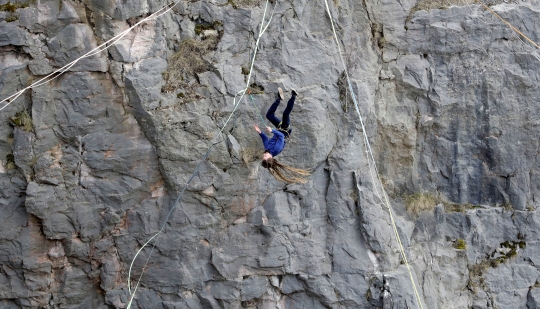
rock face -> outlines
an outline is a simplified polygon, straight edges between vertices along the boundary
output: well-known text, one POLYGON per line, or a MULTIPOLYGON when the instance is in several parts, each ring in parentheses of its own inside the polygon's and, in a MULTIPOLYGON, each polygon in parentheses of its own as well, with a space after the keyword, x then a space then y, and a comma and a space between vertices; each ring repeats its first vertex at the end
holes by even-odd
MULTIPOLYGON (((128 269, 137 250, 160 229, 174 201, 210 145, 219 140, 182 197, 154 248, 144 249, 132 267, 132 291, 149 256, 132 308, 416 308, 417 304, 407 268, 403 263, 387 211, 376 193, 379 183, 372 180, 360 126, 347 90, 324 1, 275 1, 274 19, 263 36, 250 83, 255 102, 245 98, 220 136, 218 132, 233 110, 233 96, 244 87, 265 3, 259 0, 180 1, 170 13, 137 28, 107 51, 84 59, 54 81, 31 90, 0 112, 0 308, 126 308, 129 301, 128 269), (277 86, 299 91, 292 116, 294 134, 280 158, 285 164, 314 170, 307 184, 286 185, 275 180, 260 165, 261 143, 252 126, 260 123, 257 107, 264 113, 274 99, 277 86)), ((478 4, 425 11, 415 0, 365 1, 329 1, 384 186, 391 198, 397 225, 424 308, 538 308, 540 304, 540 214, 537 209, 540 184, 538 88, 540 53, 478 4), (407 195, 426 192, 439 197, 429 210, 414 216, 404 209, 407 195)), ((166 1, 51 1, 3 3, 0 15, 0 93, 2 99, 78 57, 165 5, 166 1)), ((540 41, 540 1, 496 5, 492 8, 535 41, 540 41)))

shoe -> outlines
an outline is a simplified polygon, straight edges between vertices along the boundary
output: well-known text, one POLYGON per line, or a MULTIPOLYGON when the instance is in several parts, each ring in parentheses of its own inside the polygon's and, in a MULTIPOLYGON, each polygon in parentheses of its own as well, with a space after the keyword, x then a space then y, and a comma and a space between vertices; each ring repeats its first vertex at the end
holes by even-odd
POLYGON ((279 87, 278 90, 278 97, 282 100, 284 100, 284 94, 282 88, 279 87))
POLYGON ((292 96, 297 96, 297 93, 295 89, 291 89, 292 96))

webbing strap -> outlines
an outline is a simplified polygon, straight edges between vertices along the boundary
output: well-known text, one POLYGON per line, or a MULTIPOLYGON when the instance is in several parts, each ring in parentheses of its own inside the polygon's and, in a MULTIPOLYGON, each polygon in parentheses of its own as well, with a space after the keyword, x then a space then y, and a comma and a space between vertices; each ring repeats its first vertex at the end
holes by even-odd
POLYGON ((0 105, 5 104, 0 107, 0 111, 4 109, 12 103, 27 90, 43 85, 55 79, 70 69, 81 60, 92 56, 106 50, 116 43, 135 28, 141 24, 149 20, 156 19, 160 17, 169 11, 178 4, 182 0, 176 0, 175 2, 168 4, 135 24, 122 32, 91 50, 80 57, 65 65, 42 78, 21 90, 1 100, 0 105))

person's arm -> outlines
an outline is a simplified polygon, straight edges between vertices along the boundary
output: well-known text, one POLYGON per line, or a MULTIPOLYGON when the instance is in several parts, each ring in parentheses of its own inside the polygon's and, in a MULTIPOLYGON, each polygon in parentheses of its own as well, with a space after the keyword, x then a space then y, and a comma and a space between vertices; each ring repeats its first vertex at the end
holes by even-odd
POLYGON ((268 142, 268 138, 266 134, 262 132, 259 132, 259 134, 263 142, 264 147, 266 148, 267 142, 268 142))
POLYGON ((264 147, 266 150, 267 141, 268 143, 268 138, 265 133, 261 132, 261 131, 257 125, 254 125, 255 130, 257 131, 261 138, 263 142, 264 147))

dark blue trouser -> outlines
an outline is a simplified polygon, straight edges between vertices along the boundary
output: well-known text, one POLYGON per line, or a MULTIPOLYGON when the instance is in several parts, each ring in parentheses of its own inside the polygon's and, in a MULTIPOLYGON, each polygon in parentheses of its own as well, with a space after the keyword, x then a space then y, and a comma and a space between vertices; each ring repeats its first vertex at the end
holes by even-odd
MULTIPOLYGON (((287 129, 290 125, 290 114, 294 106, 294 103, 296 96, 292 96, 289 100, 285 109, 283 113, 283 118, 282 122, 277 116, 276 118, 275 113, 281 101, 282 100, 278 97, 268 110, 266 116, 267 119, 278 129, 287 129)), ((288 135, 293 131, 289 128, 288 135)))

